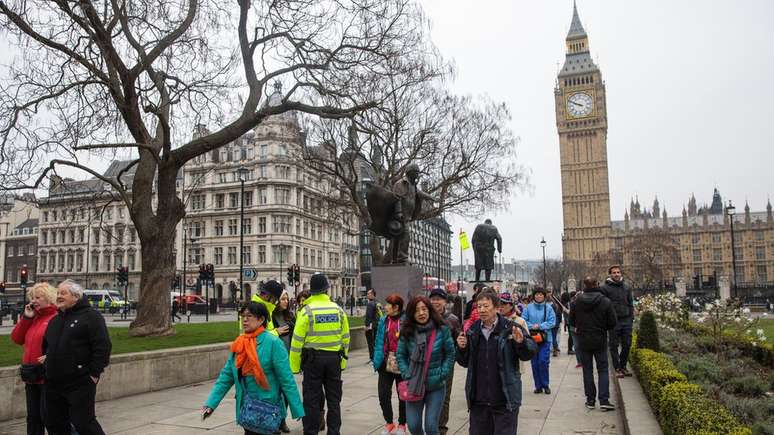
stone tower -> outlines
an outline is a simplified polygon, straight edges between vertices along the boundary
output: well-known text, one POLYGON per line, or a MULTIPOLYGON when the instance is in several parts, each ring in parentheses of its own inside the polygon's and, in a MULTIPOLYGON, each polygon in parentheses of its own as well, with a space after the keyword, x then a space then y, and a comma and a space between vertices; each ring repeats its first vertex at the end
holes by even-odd
POLYGON ((605 86, 600 71, 590 56, 588 37, 580 20, 577 9, 574 4, 571 26, 566 39, 566 60, 558 76, 555 91, 555 108, 560 147, 561 175, 564 233, 563 250, 564 260, 592 261, 596 253, 606 253, 610 247, 609 235, 611 230, 606 136, 607 126, 605 86))

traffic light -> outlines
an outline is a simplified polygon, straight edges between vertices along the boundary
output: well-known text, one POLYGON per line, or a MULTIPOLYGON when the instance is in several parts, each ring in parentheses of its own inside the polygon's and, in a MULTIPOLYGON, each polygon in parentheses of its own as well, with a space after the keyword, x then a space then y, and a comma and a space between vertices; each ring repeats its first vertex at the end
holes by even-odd
POLYGON ((289 266, 287 270, 287 274, 286 276, 288 284, 292 284, 294 275, 294 268, 293 266, 289 266))
POLYGON ((116 277, 116 281, 119 286, 128 284, 128 267, 118 267, 117 270, 116 277))
POLYGON ((20 277, 20 284, 25 287, 28 281, 28 268, 26 264, 25 264, 21 266, 20 277))
POLYGON ((179 275, 175 275, 173 287, 179 289, 181 285, 181 276, 179 275))
POLYGON ((200 264, 199 267, 199 281, 203 282, 207 280, 207 278, 206 265, 202 264, 200 264))
POLYGON ((214 265, 212 264, 207 264, 206 267, 207 276, 207 280, 211 283, 214 283, 214 265))
POLYGON ((293 264, 293 284, 297 286, 298 285, 300 284, 300 268, 297 264, 293 264))

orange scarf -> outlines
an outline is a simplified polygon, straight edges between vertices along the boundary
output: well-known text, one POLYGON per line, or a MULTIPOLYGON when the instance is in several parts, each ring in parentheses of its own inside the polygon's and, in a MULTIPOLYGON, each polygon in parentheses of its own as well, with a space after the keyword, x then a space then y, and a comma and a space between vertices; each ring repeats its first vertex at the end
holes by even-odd
POLYGON ((265 327, 261 326, 251 333, 244 333, 236 338, 232 344, 230 349, 235 355, 236 367, 241 370, 242 376, 252 375, 259 386, 265 390, 269 389, 268 382, 257 355, 256 337, 265 331, 265 327))

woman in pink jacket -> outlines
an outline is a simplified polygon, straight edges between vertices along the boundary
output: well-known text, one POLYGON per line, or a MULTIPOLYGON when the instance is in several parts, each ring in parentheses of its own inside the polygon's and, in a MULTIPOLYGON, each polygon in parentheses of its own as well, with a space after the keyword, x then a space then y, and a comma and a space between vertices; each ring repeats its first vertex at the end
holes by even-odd
POLYGON ((45 410, 44 406, 45 400, 43 388, 44 376, 43 364, 44 360, 42 344, 49 321, 58 313, 55 305, 57 293, 55 289, 46 283, 38 283, 28 290, 27 295, 29 302, 25 307, 24 314, 14 328, 11 334, 11 338, 15 343, 23 346, 23 352, 21 373, 22 379, 25 383, 27 411, 27 435, 44 435, 45 410))

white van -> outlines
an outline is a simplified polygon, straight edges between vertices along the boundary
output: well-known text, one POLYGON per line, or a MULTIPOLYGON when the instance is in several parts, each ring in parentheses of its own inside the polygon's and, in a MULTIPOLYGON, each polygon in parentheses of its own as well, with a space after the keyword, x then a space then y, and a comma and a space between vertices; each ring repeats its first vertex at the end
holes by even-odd
POLYGON ((100 310, 108 310, 112 313, 117 312, 128 303, 123 298, 120 292, 116 290, 84 290, 84 295, 88 300, 92 306, 100 310))

